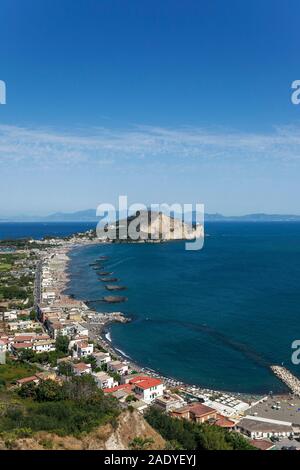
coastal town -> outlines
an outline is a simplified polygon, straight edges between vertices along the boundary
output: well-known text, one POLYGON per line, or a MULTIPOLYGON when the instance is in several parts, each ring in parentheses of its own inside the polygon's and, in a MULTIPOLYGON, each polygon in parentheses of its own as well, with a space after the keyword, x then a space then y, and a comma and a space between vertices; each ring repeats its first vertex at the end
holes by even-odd
MULTIPOLYGON (((143 415, 149 407, 154 407, 174 418, 196 423, 213 425, 244 436, 253 446, 261 450, 289 448, 300 449, 300 394, 299 381, 290 372, 279 366, 273 366, 274 372, 291 390, 279 398, 272 395, 251 397, 239 394, 209 390, 181 382, 171 377, 164 377, 129 360, 115 349, 104 333, 112 322, 130 322, 129 318, 121 312, 105 312, 105 301, 103 312, 95 311, 87 301, 77 300, 65 292, 69 280, 68 275, 69 250, 77 246, 99 243, 90 232, 69 237, 27 241, 15 245, 2 243, 0 250, 0 273, 1 277, 0 306, 0 386, 26 393, 31 387, 46 381, 62 384, 71 377, 80 377, 88 375, 105 395, 114 397, 122 410, 132 409, 143 415), (25 374, 26 368, 17 376, 8 374, 6 379, 1 372, 11 364, 35 365, 35 373, 25 374)), ((103 255, 90 267, 98 271, 104 282, 114 282, 104 267, 107 257, 103 255)))

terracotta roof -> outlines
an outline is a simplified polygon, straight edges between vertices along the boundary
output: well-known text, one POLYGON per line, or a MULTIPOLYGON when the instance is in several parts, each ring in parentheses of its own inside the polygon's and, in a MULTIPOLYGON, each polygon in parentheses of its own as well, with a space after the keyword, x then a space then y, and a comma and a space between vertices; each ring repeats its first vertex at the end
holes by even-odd
POLYGON ((32 347, 32 343, 13 343, 12 346, 16 349, 21 349, 25 348, 32 347))
POLYGON ((35 335, 17 335, 19 336, 15 336, 14 339, 15 342, 19 342, 32 341, 33 338, 35 338, 35 335))
POLYGON ((145 390, 162 384, 162 381, 158 379, 149 377, 145 377, 138 381, 136 380, 138 379, 132 379, 134 380, 129 382, 132 383, 145 390))
POLYGON ((39 380, 37 376, 29 376, 31 377, 26 377, 18 380, 16 381, 17 383, 22 385, 28 383, 38 380, 39 380))
POLYGON ((73 368, 79 371, 83 371, 89 369, 91 369, 91 366, 87 364, 83 363, 80 363, 73 365, 73 368))
POLYGON ((106 393, 111 393, 119 390, 123 390, 129 392, 133 391, 132 390, 132 385, 128 384, 123 384, 113 387, 109 388, 105 388, 104 391, 106 393))
POLYGON ((253 446, 261 450, 266 450, 270 449, 274 447, 274 445, 272 442, 264 440, 250 440, 249 443, 253 446))
POLYGON ((217 413, 215 412, 217 411, 212 408, 207 406, 200 403, 196 403, 198 404, 190 405, 189 408, 190 413, 191 413, 197 417, 199 417, 207 415, 213 413, 217 413))
POLYGON ((231 428, 235 426, 235 422, 227 418, 222 415, 218 414, 217 417, 217 419, 214 424, 221 427, 226 428, 231 428))

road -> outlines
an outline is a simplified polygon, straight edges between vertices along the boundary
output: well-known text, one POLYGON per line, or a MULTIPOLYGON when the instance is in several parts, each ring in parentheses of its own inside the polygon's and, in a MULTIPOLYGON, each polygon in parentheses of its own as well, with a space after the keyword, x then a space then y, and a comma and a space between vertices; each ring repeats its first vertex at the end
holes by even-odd
POLYGON ((34 309, 37 310, 37 307, 38 305, 41 301, 41 292, 42 272, 42 260, 39 260, 37 263, 35 276, 34 291, 34 309))

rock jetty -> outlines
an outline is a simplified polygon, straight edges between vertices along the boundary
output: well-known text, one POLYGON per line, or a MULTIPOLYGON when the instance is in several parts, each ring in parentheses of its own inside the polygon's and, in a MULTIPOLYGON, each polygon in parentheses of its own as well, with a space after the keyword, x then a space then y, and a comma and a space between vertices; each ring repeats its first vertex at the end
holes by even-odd
POLYGON ((105 296, 103 297, 103 301, 109 303, 119 303, 124 302, 128 300, 128 298, 124 296, 115 296, 111 295, 109 296, 105 296))
POLYGON ((105 288, 110 291, 118 291, 125 290, 128 289, 124 286, 112 285, 105 285, 105 288))
POLYGON ((295 395, 300 396, 300 380, 297 378, 289 371, 285 368, 281 366, 276 366, 274 365, 270 367, 274 373, 281 381, 287 385, 287 386, 295 395))

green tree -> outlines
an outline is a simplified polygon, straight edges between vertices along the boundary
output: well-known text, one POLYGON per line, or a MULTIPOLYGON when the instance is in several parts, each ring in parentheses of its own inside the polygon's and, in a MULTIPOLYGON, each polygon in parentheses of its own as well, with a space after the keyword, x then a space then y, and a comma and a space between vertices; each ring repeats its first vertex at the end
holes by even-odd
POLYGON ((37 386, 36 391, 36 399, 41 402, 44 401, 58 401, 62 399, 63 397, 62 388, 58 383, 53 381, 54 380, 47 380, 43 381, 37 386))
POLYGON ((19 358, 22 362, 29 361, 33 361, 31 360, 35 359, 36 353, 30 349, 22 349, 19 354, 19 358))
POLYGON ((57 352, 60 353, 67 354, 68 352, 69 340, 67 336, 62 336, 64 335, 59 334, 56 339, 55 345, 56 349, 57 352))
POLYGON ((35 319, 36 321, 36 312, 33 310, 32 309, 29 316, 30 320, 34 321, 35 319))
POLYGON ((19 395, 23 398, 30 398, 35 399, 37 398, 36 385, 35 383, 32 382, 22 385, 18 392, 19 395))
POLYGON ((63 375, 69 377, 74 375, 72 364, 68 361, 63 361, 58 364, 58 371, 59 375, 63 375))

